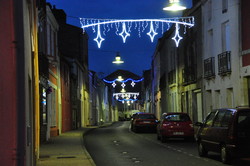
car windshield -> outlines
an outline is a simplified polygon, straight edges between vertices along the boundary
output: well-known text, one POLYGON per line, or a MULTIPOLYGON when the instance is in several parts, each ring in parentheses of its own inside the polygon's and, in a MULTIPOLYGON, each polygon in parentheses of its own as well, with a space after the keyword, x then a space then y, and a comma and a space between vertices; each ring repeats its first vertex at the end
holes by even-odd
POLYGON ((176 121, 179 122, 177 121, 181 122, 190 121, 190 117, 188 115, 184 114, 173 114, 171 115, 166 115, 164 119, 166 119, 168 121, 176 121))
POLYGON ((156 118, 155 115, 149 114, 140 114, 139 117, 139 119, 155 119, 156 118))

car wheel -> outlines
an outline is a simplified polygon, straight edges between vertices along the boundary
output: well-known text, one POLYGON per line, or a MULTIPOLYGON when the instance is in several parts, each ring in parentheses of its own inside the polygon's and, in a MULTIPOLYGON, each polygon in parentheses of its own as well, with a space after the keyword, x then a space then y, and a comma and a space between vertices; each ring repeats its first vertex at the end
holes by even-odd
POLYGON ((222 145, 221 148, 221 159, 222 163, 227 164, 231 163, 230 162, 230 156, 227 150, 225 145, 222 145))
POLYGON ((203 157, 207 155, 208 153, 208 152, 204 147, 201 142, 198 142, 198 153, 200 157, 203 157))

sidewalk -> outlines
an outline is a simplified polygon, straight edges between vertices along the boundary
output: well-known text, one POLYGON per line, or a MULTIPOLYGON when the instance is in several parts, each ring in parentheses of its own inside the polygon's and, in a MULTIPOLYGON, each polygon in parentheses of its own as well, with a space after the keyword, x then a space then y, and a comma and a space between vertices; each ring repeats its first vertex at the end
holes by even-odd
POLYGON ((37 163, 37 166, 72 166, 70 165, 77 166, 96 166, 83 144, 83 137, 86 132, 93 129, 100 127, 104 127, 109 125, 111 124, 104 124, 106 125, 82 128, 75 130, 70 131, 63 133, 59 136, 51 138, 48 143, 42 144, 40 147, 40 155, 39 159, 37 163))

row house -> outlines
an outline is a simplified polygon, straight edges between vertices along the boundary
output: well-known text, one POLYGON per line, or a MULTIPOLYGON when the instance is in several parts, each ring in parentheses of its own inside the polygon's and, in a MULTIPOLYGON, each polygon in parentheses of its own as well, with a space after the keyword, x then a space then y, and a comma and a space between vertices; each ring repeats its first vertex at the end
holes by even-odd
POLYGON ((224 0, 220 1, 212 0, 193 0, 193 7, 183 13, 183 16, 194 16, 195 22, 195 26, 189 29, 180 28, 180 33, 183 34, 186 32, 182 39, 178 48, 175 47, 171 38, 175 33, 173 27, 168 31, 159 39, 152 61, 152 73, 151 100, 152 106, 151 111, 158 116, 164 112, 186 112, 192 117, 193 121, 202 121, 205 116, 213 109, 217 108, 226 107, 249 106, 249 79, 250 73, 249 68, 250 64, 249 57, 249 34, 248 26, 250 22, 248 20, 249 13, 247 7, 250 3, 246 0, 224 0))
MULTIPOLYGON (((52 10, 59 24, 58 39, 58 46, 60 57, 63 57, 64 61, 68 62, 70 65, 70 71, 67 71, 67 68, 60 67, 65 74, 69 74, 69 80, 64 80, 65 86, 67 86, 71 89, 69 90, 70 94, 70 99, 68 99, 71 103, 71 111, 69 111, 64 108, 62 116, 64 122, 66 122, 62 124, 63 131, 66 131, 89 125, 90 124, 89 119, 89 93, 88 60, 88 37, 87 33, 83 33, 83 30, 79 27, 74 26, 66 23, 66 15, 64 11, 60 9, 56 9, 55 6, 52 10)), ((61 95, 66 97, 67 93, 61 95)), ((64 101, 68 102, 66 98, 64 101)))
POLYGON ((202 7, 203 33, 203 49, 204 77, 203 100, 204 114, 206 114, 214 108, 227 107, 245 106, 247 104, 246 99, 246 95, 244 95, 244 80, 240 72, 242 65, 241 57, 240 53, 241 47, 241 39, 240 18, 241 14, 240 5, 241 0, 227 0, 219 1, 211 0, 203 1, 202 7))
POLYGON ((184 16, 194 16, 196 25, 190 29, 183 26, 180 27, 179 31, 183 38, 177 48, 172 38, 175 32, 174 25, 168 31, 164 33, 163 37, 159 39, 152 59, 151 72, 152 83, 151 88, 151 105, 152 103, 151 112, 156 114, 157 118, 161 117, 162 113, 167 112, 184 112, 189 114, 194 121, 198 121, 202 120, 202 89, 203 85, 202 78, 202 41, 201 37, 202 33, 201 18, 201 1, 194 0, 192 9, 185 11, 184 16))
POLYGON ((118 121, 118 113, 117 108, 114 103, 113 96, 110 94, 112 93, 110 88, 106 85, 104 83, 100 78, 100 77, 97 72, 91 71, 89 72, 90 98, 90 114, 89 118, 90 122, 90 125, 101 125, 104 123, 113 122, 118 121))
POLYGON ((36 159, 39 158, 39 145, 47 141, 51 138, 59 135, 64 132, 82 127, 89 124, 88 118, 89 114, 89 93, 88 70, 88 35, 80 28, 66 23, 66 15, 64 11, 51 6, 46 0, 40 0, 38 7, 38 32, 39 72, 39 108, 40 112, 38 117, 38 121, 40 129, 39 131, 35 132, 39 140, 37 147, 36 159))
POLYGON ((4 0, 0 2, 0 19, 2 24, 0 34, 0 64, 1 68, 0 73, 0 94, 1 98, 0 103, 0 126, 2 134, 0 140, 0 157, 1 165, 15 166, 16 165, 35 165, 35 160, 39 146, 39 74, 38 63, 38 44, 37 34, 38 30, 37 21, 38 16, 37 9, 37 1, 17 0, 4 0))

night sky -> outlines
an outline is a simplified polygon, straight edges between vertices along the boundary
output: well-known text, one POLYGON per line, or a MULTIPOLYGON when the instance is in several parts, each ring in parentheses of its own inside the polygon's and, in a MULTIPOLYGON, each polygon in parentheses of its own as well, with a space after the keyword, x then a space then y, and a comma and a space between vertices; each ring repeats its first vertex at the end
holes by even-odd
MULTIPOLYGON (((153 44, 148 35, 145 34, 150 30, 146 30, 142 33, 140 38, 138 34, 138 30, 132 30, 131 35, 127 39, 125 44, 120 36, 115 35, 115 29, 111 29, 107 34, 101 36, 106 39, 102 43, 101 49, 99 48, 94 40, 97 34, 93 32, 92 28, 85 29, 89 36, 89 69, 95 71, 102 77, 106 76, 119 69, 127 70, 141 76, 143 71, 150 69, 152 56, 154 53, 158 38, 159 38, 163 35, 160 27, 158 31, 158 34, 155 38, 153 44), (126 63, 117 65, 112 63, 116 55, 116 52, 120 52, 120 56, 126 63)), ((78 17, 104 19, 148 19, 171 18, 181 16, 181 12, 175 12, 163 11, 162 8, 168 5, 169 1, 167 0, 46 0, 59 9, 63 9, 67 15, 67 23, 73 25, 81 27, 78 17)), ((179 0, 190 9, 192 4, 191 0, 179 0)))

